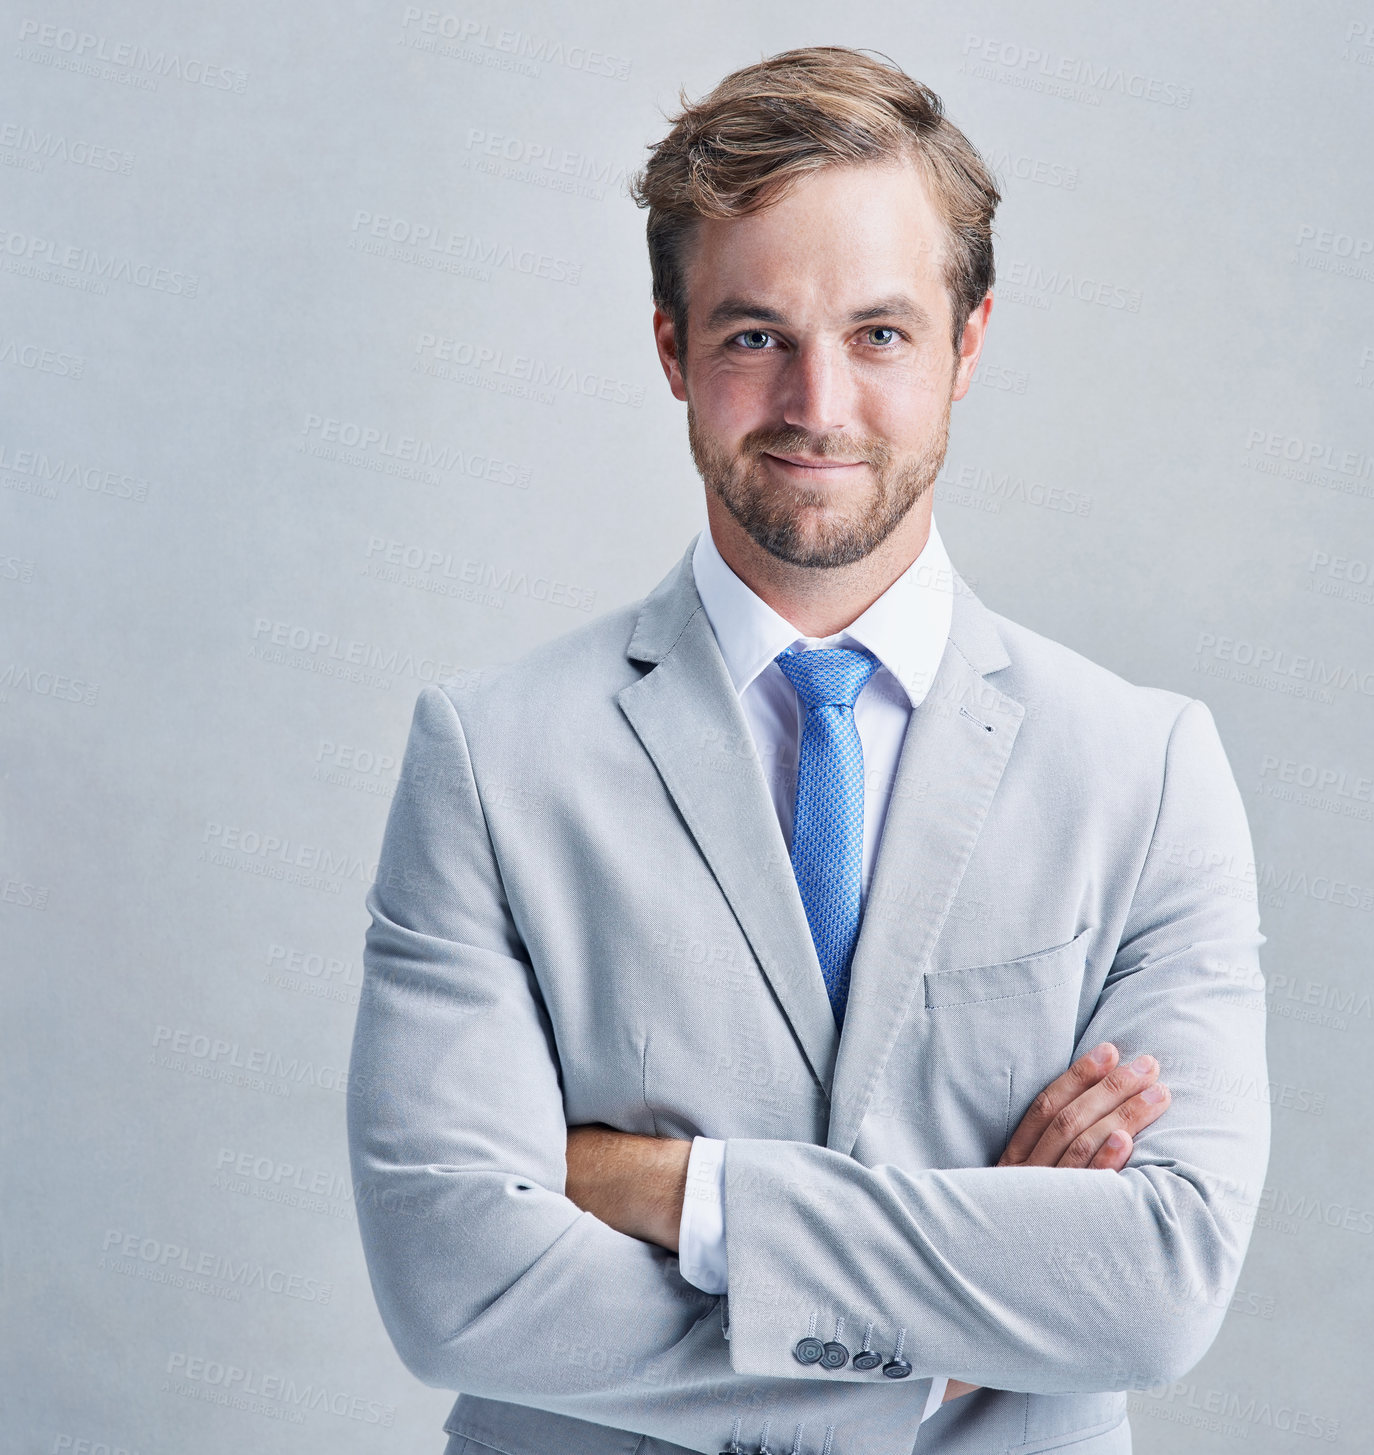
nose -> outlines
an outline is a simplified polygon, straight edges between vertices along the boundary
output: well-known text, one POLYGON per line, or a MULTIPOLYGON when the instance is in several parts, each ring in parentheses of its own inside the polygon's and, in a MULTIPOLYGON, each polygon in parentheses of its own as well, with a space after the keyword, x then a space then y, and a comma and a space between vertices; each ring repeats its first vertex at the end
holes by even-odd
POLYGON ((826 343, 807 343, 796 348, 781 376, 783 419, 788 424, 818 436, 842 431, 851 423, 853 408, 853 383, 844 354, 826 343))

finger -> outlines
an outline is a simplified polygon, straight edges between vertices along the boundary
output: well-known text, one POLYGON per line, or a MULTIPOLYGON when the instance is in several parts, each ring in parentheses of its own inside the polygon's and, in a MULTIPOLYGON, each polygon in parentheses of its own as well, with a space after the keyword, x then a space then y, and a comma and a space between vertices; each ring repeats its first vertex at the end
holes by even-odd
POLYGON ((948 1380, 943 1402, 947 1402, 975 1391, 982 1387, 951 1378, 948 1380))
POLYGON ((1104 1042, 1074 1062, 1064 1074, 1054 1080, 1039 1093, 1022 1119, 996 1166, 1019 1165, 1027 1160, 1053 1119, 1078 1096, 1112 1072, 1119 1060, 1119 1052, 1111 1042, 1104 1042))
POLYGON ((1125 1132, 1130 1139, 1158 1118, 1169 1105, 1170 1098, 1167 1086, 1153 1084, 1074 1138, 1056 1165, 1062 1167, 1086 1167, 1111 1135, 1119 1131, 1125 1132))
POLYGON ((1091 1169, 1120 1171, 1129 1160, 1133 1146, 1132 1138, 1126 1133, 1118 1128, 1107 1135, 1102 1144, 1087 1165, 1091 1169))
MULTIPOLYGON (((1062 1161, 1069 1147, 1078 1137, 1157 1080, 1160 1066, 1153 1056, 1142 1054, 1129 1063, 1120 1065, 1057 1112, 1026 1159, 1027 1164, 1049 1166, 1067 1165, 1062 1161)), ((1106 1134, 1107 1127, 1093 1144, 1093 1151, 1106 1134)))

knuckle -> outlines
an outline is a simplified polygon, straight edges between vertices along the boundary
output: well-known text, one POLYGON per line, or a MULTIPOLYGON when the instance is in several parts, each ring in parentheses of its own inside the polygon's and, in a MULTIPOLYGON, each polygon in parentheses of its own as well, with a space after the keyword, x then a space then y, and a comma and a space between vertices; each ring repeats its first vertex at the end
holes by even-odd
POLYGON ((1075 1083, 1081 1087, 1091 1086, 1101 1079, 1102 1074, 1101 1069, 1089 1056, 1084 1056, 1070 1067, 1069 1075, 1075 1083))
POLYGON ((1061 1160, 1061 1165, 1084 1166, 1093 1156, 1096 1150, 1091 1141, 1086 1135, 1081 1135, 1072 1139, 1061 1160))
POLYGON ((1049 1120, 1053 1116, 1055 1109, 1055 1103, 1050 1088, 1046 1088, 1036 1095, 1029 1110, 1029 1115, 1032 1120, 1038 1122, 1049 1120))
POLYGON ((1164 1099, 1157 1103, 1148 1103, 1139 1096, 1133 1097, 1121 1107, 1119 1115, 1126 1125, 1139 1125, 1153 1119, 1167 1104, 1167 1094, 1164 1099))
POLYGON ((1056 1136, 1073 1138, 1081 1129, 1081 1119, 1076 1103, 1071 1103, 1059 1111, 1053 1118, 1047 1131, 1056 1136))
POLYGON ((1130 1065, 1121 1065, 1114 1070, 1107 1083, 1114 1093, 1124 1097, 1138 1090, 1143 1079, 1148 1079, 1150 1072, 1142 1073, 1131 1070, 1130 1065))
POLYGON ((1134 1089, 1135 1076, 1126 1067, 1118 1066, 1104 1081, 1104 1088, 1116 1095, 1126 1095, 1131 1093, 1134 1089))

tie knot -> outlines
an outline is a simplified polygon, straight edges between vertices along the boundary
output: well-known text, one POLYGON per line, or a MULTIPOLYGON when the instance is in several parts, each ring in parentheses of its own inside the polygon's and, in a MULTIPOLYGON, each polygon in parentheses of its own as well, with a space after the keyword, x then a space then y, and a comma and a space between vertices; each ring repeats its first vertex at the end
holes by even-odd
POLYGON ((880 664, 872 654, 861 648, 837 647, 804 651, 786 650, 774 659, 808 708, 836 705, 852 708, 859 694, 880 664))

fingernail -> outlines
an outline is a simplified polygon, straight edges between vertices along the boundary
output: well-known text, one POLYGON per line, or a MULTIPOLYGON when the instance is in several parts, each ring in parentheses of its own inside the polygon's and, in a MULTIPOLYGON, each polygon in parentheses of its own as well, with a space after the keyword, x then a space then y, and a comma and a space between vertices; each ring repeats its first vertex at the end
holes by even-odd
POLYGON ((1127 1142, 1126 1134, 1120 1131, 1113 1131, 1107 1138, 1108 1145, 1114 1150, 1118 1151, 1124 1148, 1127 1142))
POLYGON ((1090 1054, 1093 1061, 1100 1065, 1105 1065, 1110 1058, 1112 1047, 1111 1043, 1100 1043, 1090 1054))
POLYGON ((1157 1104, 1161 1102, 1165 1099, 1165 1089, 1157 1084, 1148 1088, 1141 1093, 1141 1096, 1144 1101, 1151 1104, 1157 1104))
POLYGON ((1153 1068, 1154 1062, 1151 1056, 1142 1054, 1136 1058, 1132 1065, 1131 1069, 1138 1074, 1146 1074, 1153 1068))

